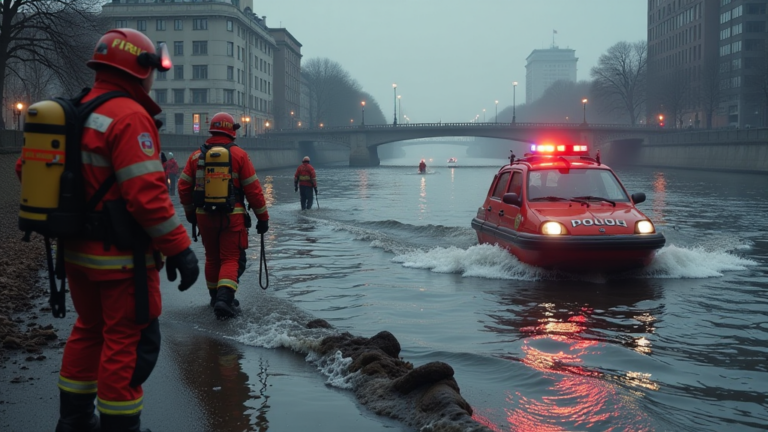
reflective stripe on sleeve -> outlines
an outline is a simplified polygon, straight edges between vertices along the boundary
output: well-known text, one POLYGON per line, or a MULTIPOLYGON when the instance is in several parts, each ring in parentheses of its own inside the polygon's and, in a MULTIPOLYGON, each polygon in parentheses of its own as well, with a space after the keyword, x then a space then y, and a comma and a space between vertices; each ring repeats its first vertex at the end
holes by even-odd
POLYGON ((186 173, 182 173, 180 176, 180 181, 184 181, 191 184, 193 183, 193 179, 188 175, 186 173))
MULTIPOLYGON (((103 270, 112 270, 131 269, 134 267, 132 255, 104 256, 87 254, 66 250, 64 252, 64 258, 66 262, 88 268, 103 270)), ((154 268, 155 264, 154 257, 150 254, 146 254, 146 262, 148 268, 154 268)))
POLYGON ((122 183, 132 178, 155 172, 164 173, 164 170, 160 161, 158 160, 151 160, 137 163, 125 167, 115 172, 118 182, 122 183))
POLYGON ((224 287, 224 286, 232 288, 233 290, 237 290, 238 288, 238 283, 235 281, 227 279, 220 279, 218 282, 218 287, 224 287))
POLYGON ((267 207, 266 206, 256 209, 254 209, 254 213, 257 214, 261 214, 267 211, 267 207))
POLYGON ((58 387, 62 390, 70 393, 83 394, 91 394, 97 392, 97 381, 78 381, 69 379, 59 375, 58 387))
POLYGON ((145 231, 150 237, 155 238, 160 237, 169 233, 177 227, 181 225, 181 221, 175 213, 165 221, 159 224, 149 227, 145 228, 145 231))
POLYGON ((82 150, 81 155, 82 163, 86 165, 90 165, 98 167, 111 167, 111 162, 107 159, 102 156, 95 153, 83 151, 82 150))
POLYGON ((256 174, 255 174, 250 177, 241 181, 241 184, 243 187, 248 185, 258 180, 258 178, 256 174))
POLYGON ((134 415, 141 412, 143 408, 143 397, 132 401, 107 401, 97 397, 97 407, 99 412, 112 415, 134 415))

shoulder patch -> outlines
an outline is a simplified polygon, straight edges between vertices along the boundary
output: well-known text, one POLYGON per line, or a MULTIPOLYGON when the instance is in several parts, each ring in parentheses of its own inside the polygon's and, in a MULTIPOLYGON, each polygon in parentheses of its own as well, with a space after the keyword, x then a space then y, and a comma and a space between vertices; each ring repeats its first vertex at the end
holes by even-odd
POLYGON ((153 156, 155 153, 155 149, 153 141, 151 135, 148 133, 143 133, 138 136, 139 145, 143 152, 149 156, 153 156))
POLYGON ((83 127, 94 129, 98 131, 104 134, 112 122, 113 119, 104 115, 96 113, 91 113, 83 127))

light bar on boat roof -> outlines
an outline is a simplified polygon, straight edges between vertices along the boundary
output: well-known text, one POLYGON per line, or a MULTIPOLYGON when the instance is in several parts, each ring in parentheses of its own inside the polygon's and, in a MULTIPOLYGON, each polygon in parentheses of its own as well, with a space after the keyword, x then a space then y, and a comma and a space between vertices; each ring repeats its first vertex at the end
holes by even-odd
POLYGON ((531 152, 543 154, 566 154, 583 153, 588 152, 588 145, 565 145, 543 144, 531 144, 531 152))

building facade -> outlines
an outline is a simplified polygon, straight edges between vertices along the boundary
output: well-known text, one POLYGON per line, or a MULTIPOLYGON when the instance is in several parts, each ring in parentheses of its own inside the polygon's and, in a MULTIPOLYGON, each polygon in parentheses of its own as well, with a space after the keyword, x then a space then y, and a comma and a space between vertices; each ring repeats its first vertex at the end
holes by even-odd
POLYGON ((718 127, 750 127, 765 124, 764 102, 758 90, 761 79, 765 81, 766 37, 766 0, 648 0, 648 99, 647 110, 649 118, 657 119, 660 114, 670 120, 665 127, 701 128, 718 127))
POLYGON ((300 127, 301 119, 301 44, 284 28, 273 28, 268 30, 277 44, 274 57, 275 72, 274 78, 275 100, 274 107, 275 127, 280 129, 300 127))
POLYGON ((145 33, 153 42, 167 44, 173 63, 173 68, 166 72, 157 72, 152 92, 153 99, 164 109, 158 118, 164 122, 163 132, 182 134, 207 134, 208 122, 215 113, 224 111, 232 114, 242 124, 241 135, 245 136, 263 132, 274 120, 274 85, 276 44, 266 25, 266 17, 259 17, 252 12, 252 0, 238 1, 178 2, 168 1, 114 0, 102 7, 102 13, 111 19, 114 28, 133 28, 145 33))
POLYGON ((561 49, 556 46, 554 46, 549 49, 536 49, 527 57, 526 72, 526 103, 530 103, 540 98, 549 87, 557 81, 563 80, 575 82, 577 79, 577 66, 578 58, 575 57, 575 50, 571 49, 561 49))

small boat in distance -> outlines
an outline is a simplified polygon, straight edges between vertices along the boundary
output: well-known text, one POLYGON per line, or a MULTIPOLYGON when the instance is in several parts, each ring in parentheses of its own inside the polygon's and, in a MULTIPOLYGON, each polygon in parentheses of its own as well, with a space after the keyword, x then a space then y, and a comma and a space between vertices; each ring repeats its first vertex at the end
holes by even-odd
POLYGON ((457 159, 457 158, 452 157, 448 159, 447 164, 448 167, 456 167, 458 162, 457 159))

